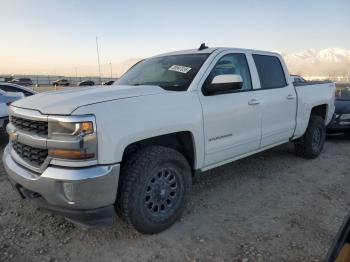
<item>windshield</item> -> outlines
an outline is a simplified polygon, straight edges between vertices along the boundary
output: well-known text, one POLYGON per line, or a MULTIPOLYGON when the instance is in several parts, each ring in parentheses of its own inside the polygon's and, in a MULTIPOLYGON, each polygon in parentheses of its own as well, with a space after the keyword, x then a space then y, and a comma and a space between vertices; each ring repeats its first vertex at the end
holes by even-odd
POLYGON ((336 93, 336 99, 339 100, 346 100, 350 101, 350 83, 348 84, 337 84, 336 93))
POLYGON ((164 89, 174 91, 186 91, 201 67, 209 55, 210 54, 186 54, 184 55, 175 55, 151 58, 139 62, 126 72, 119 80, 114 83, 114 85, 129 85, 133 86, 142 85, 156 85, 161 87, 164 89))

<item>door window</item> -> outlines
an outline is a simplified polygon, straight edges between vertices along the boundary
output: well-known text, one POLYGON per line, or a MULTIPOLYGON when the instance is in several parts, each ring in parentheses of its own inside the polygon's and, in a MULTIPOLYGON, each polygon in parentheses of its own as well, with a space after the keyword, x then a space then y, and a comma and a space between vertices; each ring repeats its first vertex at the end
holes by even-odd
MULTIPOLYGON (((207 78, 204 85, 210 84, 214 77, 220 75, 233 74, 240 75, 243 81, 242 88, 238 92, 244 90, 248 90, 252 89, 252 84, 250 72, 248 64, 246 59, 245 54, 236 53, 234 54, 229 54, 225 55, 221 58, 219 60, 214 67, 207 78)), ((236 90, 229 92, 237 92, 236 90)))

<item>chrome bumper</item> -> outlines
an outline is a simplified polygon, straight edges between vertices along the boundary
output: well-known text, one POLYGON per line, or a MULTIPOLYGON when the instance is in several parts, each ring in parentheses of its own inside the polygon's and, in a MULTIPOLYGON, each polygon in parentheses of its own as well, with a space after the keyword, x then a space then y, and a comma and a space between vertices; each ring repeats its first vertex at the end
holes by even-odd
POLYGON ((13 159, 10 153, 10 148, 8 145, 3 152, 3 163, 9 178, 13 185, 26 189, 43 198, 49 205, 74 210, 86 210, 99 208, 112 205, 115 203, 117 192, 119 178, 120 164, 74 168, 69 168, 49 166, 40 175, 29 170, 16 163, 13 159))

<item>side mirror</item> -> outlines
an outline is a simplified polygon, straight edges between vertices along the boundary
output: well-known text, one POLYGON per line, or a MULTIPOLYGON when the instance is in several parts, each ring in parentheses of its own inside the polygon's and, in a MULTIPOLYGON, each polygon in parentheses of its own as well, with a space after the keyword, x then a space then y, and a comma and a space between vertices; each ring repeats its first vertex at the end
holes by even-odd
POLYGON ((227 91, 233 90, 237 90, 241 89, 243 85, 243 81, 241 76, 237 74, 228 74, 224 75, 218 75, 213 78, 210 84, 207 85, 205 89, 206 92, 211 93, 227 91))

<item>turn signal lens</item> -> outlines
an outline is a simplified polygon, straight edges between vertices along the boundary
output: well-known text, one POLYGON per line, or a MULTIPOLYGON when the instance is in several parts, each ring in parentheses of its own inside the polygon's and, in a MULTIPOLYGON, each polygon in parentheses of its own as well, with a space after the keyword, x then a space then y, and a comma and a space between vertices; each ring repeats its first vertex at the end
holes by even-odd
POLYGON ((48 152, 50 156, 56 157, 68 159, 72 159, 76 160, 83 159, 87 159, 95 157, 95 154, 93 153, 88 153, 83 151, 77 150, 72 150, 54 149, 50 149, 48 152))
POLYGON ((93 133, 94 129, 93 131, 93 123, 91 122, 81 122, 80 125, 81 132, 86 133, 84 134, 89 134, 93 133))

